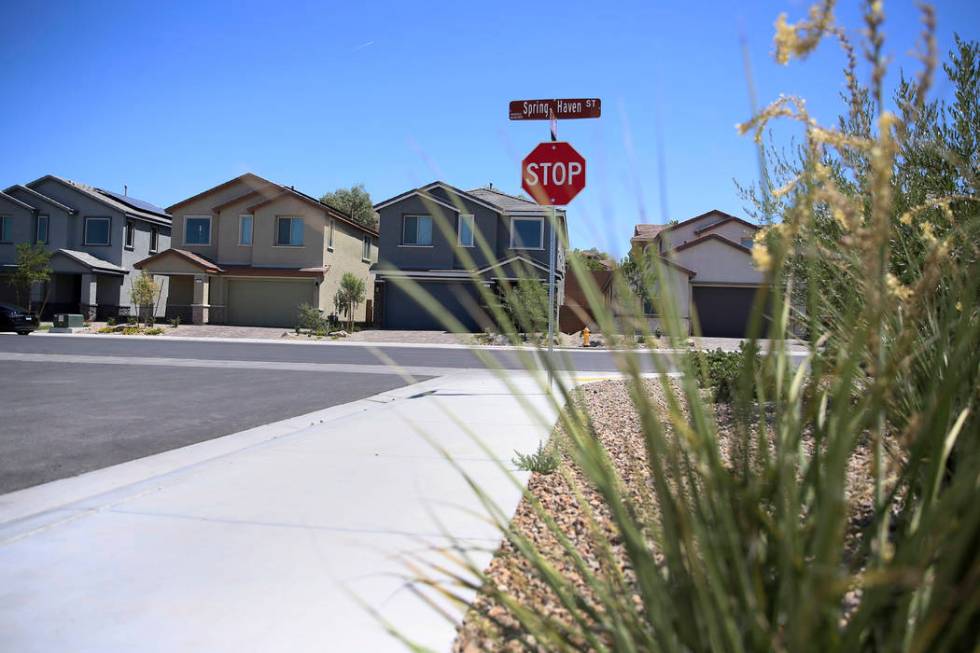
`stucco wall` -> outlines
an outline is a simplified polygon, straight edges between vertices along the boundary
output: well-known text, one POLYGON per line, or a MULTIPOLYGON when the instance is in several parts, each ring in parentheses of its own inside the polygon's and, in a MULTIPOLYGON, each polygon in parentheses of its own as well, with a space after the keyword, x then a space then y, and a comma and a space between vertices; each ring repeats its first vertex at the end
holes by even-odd
MULTIPOLYGON (((330 267, 319 287, 320 308, 328 315, 334 311, 333 299, 339 287, 341 278, 345 272, 351 272, 365 281, 366 300, 356 309, 354 317, 355 321, 364 321, 366 316, 366 301, 374 299, 374 288, 375 274, 370 271, 370 266, 377 261, 378 248, 376 241, 373 237, 369 262, 362 261, 363 236, 367 234, 351 226, 336 219, 335 224, 334 246, 332 251, 325 251, 324 263, 330 267)), ((326 247, 326 237, 323 245, 326 247)))
POLYGON ((318 267, 323 265, 325 245, 324 240, 324 228, 326 224, 325 211, 317 209, 308 203, 292 196, 284 196, 254 211, 253 230, 252 265, 270 267, 318 267), (275 234, 277 217, 299 217, 303 219, 303 246, 295 247, 275 244, 275 234))
POLYGON ((676 263, 696 272, 694 283, 719 283, 762 284, 765 276, 753 265, 750 253, 716 240, 710 239, 688 249, 675 252, 673 256, 676 263))
POLYGON ((22 242, 32 242, 33 212, 3 198, 0 198, 0 214, 9 220, 10 243, 0 243, 0 264, 13 264, 16 260, 16 244, 22 242))

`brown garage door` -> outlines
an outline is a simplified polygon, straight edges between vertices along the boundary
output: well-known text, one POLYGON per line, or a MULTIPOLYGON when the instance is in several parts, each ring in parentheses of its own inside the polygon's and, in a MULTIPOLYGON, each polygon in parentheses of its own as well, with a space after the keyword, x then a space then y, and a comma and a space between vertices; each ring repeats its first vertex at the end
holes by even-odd
POLYGON ((744 337, 747 331, 755 295, 758 289, 753 287, 693 286, 693 299, 702 335, 712 337, 744 337))
POLYGON ((316 304, 315 284, 311 279, 267 280, 245 279, 230 279, 228 283, 227 308, 227 323, 234 325, 257 326, 292 327, 296 324, 298 308, 301 304, 316 304))

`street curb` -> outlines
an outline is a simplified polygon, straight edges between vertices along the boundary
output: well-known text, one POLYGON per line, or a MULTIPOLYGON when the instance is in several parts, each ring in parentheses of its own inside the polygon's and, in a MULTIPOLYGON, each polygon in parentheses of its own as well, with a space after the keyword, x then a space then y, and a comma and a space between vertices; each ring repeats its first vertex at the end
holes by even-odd
MULTIPOLYGON (((435 343, 428 344, 424 343, 374 342, 333 340, 313 341, 305 341, 289 339, 255 338, 226 338, 212 337, 123 335, 82 333, 70 334, 35 332, 31 336, 38 337, 91 338, 99 339, 138 340, 189 342, 213 342, 247 344, 284 344, 302 346, 358 347, 382 349, 387 348, 444 349, 498 351, 514 351, 543 352, 547 349, 535 347, 508 345, 478 345, 435 343)), ((622 349, 567 347, 555 347, 554 352, 570 352, 591 354, 630 353, 666 353, 670 354, 683 353, 696 350, 692 348, 622 349)), ((802 357, 808 355, 807 351, 788 351, 789 356, 802 357)), ((727 352, 738 352, 737 348, 721 348, 727 352)))

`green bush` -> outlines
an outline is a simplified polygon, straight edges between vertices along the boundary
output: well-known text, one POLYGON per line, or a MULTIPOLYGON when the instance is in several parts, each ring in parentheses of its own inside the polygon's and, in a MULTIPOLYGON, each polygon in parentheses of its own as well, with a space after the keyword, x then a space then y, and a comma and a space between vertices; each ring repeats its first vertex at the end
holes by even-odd
POLYGON ((525 454, 515 451, 515 456, 512 461, 517 468, 523 471, 537 472, 543 474, 550 474, 558 469, 561 459, 557 447, 550 443, 541 442, 538 446, 537 450, 529 454, 525 454))
POLYGON ((752 397, 757 395, 757 382, 764 369, 763 362, 759 354, 752 350, 749 342, 742 342, 738 352, 724 352, 720 348, 713 351, 691 351, 686 354, 686 368, 694 374, 700 387, 711 389, 715 402, 728 403, 734 401, 736 389, 745 381, 752 397))
POLYGON ((547 331, 548 323, 548 292, 546 286, 538 278, 522 278, 503 290, 502 306, 503 312, 518 333, 531 334, 539 334, 547 331))
POLYGON ((145 335, 159 335, 163 333, 164 329, 160 327, 151 327, 144 330, 143 333, 145 335))
POLYGON ((328 321, 322 314, 320 309, 309 304, 304 303, 298 307, 297 327, 297 331, 304 329, 311 334, 324 331, 328 328, 328 321))

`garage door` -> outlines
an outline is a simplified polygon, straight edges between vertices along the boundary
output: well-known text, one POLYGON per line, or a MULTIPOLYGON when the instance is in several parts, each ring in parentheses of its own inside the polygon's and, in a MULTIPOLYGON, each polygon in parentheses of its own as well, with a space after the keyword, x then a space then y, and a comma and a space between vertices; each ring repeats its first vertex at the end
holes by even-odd
POLYGON ((233 279, 228 281, 227 305, 227 322, 233 325, 291 327, 296 323, 298 306, 303 303, 316 304, 315 287, 313 280, 275 280, 233 279))
POLYGON ((711 337, 744 337, 747 331, 753 303, 757 288, 748 288, 693 286, 693 300, 703 335, 711 337))
MULTIPOLYGON (((385 283, 383 323, 385 328, 407 330, 446 330, 446 326, 426 309, 418 304, 404 289, 400 288, 392 281, 385 283)), ((481 330, 480 322, 483 312, 477 309, 478 316, 473 314, 475 306, 479 306, 480 300, 478 290, 467 283, 441 283, 420 283, 421 287, 462 323, 466 329, 473 331, 481 330)))

